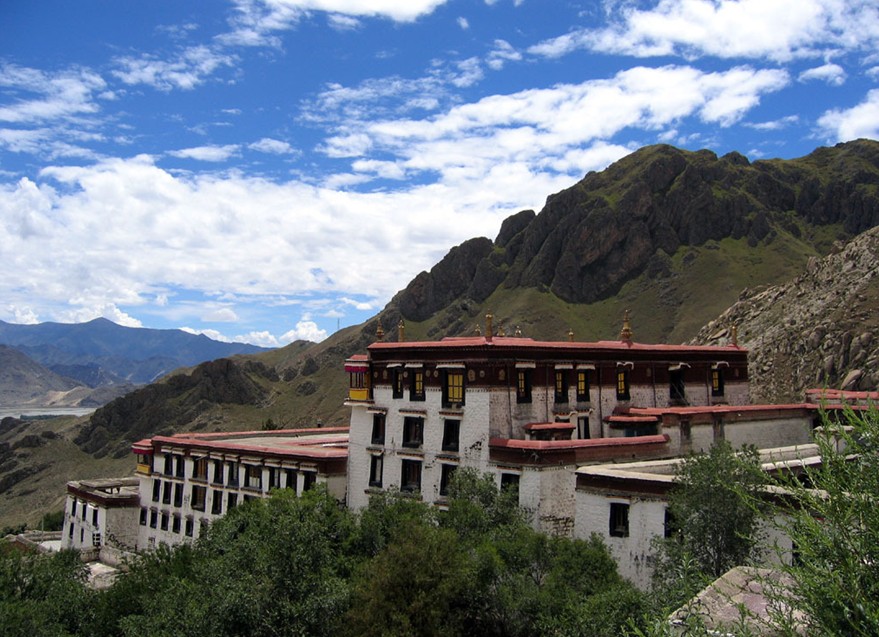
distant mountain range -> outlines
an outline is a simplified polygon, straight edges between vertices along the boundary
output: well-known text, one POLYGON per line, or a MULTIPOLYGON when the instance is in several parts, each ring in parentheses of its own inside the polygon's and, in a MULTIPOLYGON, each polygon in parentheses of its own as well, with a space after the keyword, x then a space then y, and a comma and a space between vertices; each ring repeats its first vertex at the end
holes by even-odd
POLYGON ((731 322, 738 324, 740 340, 749 350, 753 400, 799 401, 805 387, 820 386, 875 389, 879 383, 879 325, 874 318, 879 301, 879 237, 870 229, 879 225, 879 141, 856 140, 791 160, 750 161, 736 152, 720 157, 708 150, 692 152, 663 145, 643 148, 549 198, 540 213, 525 210, 505 220, 496 239, 473 238, 455 247, 429 271, 420 273, 369 322, 341 330, 319 344, 299 342, 264 353, 198 365, 195 369, 165 377, 106 404, 85 421, 66 426, 61 436, 32 448, 20 447, 13 463, 3 464, 2 447, 40 441, 32 424, 10 422, 0 428, 0 509, 30 511, 16 499, 53 481, 63 491, 62 474, 39 468, 61 452, 81 459, 76 471, 116 465, 120 475, 131 470, 130 444, 141 437, 186 430, 213 431, 267 427, 346 423, 344 358, 365 351, 381 325, 387 340, 398 339, 397 325, 403 320, 407 341, 471 333, 490 311, 496 328, 540 339, 565 340, 570 329, 582 341, 617 338, 624 310, 630 310, 637 342, 727 342, 731 322))
POLYGON ((150 383, 181 367, 190 367, 206 361, 242 354, 252 354, 267 351, 263 348, 247 344, 218 342, 203 335, 195 335, 179 330, 162 330, 124 327, 102 318, 79 324, 45 323, 25 325, 0 322, 0 345, 6 346, 1 352, 3 369, 0 373, 0 405, 58 406, 99 405, 140 385, 150 383))

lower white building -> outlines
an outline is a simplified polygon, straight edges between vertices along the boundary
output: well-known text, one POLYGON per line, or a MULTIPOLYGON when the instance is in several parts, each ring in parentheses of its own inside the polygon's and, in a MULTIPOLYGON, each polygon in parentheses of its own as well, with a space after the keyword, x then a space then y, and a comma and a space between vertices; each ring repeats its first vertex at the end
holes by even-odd
POLYGON ((61 542, 61 548, 78 550, 93 549, 101 550, 106 545, 122 551, 134 551, 137 546, 138 527, 134 513, 139 503, 139 480, 135 477, 116 479, 101 479, 74 481, 68 483, 61 542))
MULTIPOLYGON (((596 534, 605 542, 617 563, 620 574, 640 588, 648 589, 653 571, 653 554, 652 543, 655 537, 666 537, 670 533, 668 509, 669 492, 674 484, 675 472, 683 459, 676 459, 584 466, 576 471, 576 513, 575 536, 583 538, 596 534)), ((759 450, 764 471, 771 472, 781 470, 799 472, 803 466, 820 464, 817 445, 809 444, 759 450)), ((778 547, 787 552, 791 551, 790 540, 773 532, 773 528, 767 527, 762 532, 766 548, 778 547)))

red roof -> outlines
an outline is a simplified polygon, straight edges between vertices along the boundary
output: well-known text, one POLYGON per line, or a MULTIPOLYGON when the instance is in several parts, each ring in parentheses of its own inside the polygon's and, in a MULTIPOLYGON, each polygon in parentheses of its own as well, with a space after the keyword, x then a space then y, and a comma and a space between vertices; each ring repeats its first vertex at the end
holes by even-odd
POLYGON ((600 448, 627 447, 667 443, 670 439, 666 434, 629 437, 619 437, 565 440, 529 440, 502 438, 490 438, 489 443, 490 448, 505 449, 517 449, 525 451, 561 451, 591 448, 600 448))
POLYGON ((184 447, 199 450, 288 457, 295 457, 312 460, 347 459, 348 428, 336 427, 266 431, 223 432, 207 433, 181 433, 170 436, 158 436, 140 441, 133 446, 134 453, 149 453, 164 446, 184 447))
POLYGON ((433 349, 450 349, 496 347, 528 349, 591 350, 613 351, 676 352, 702 353, 709 352, 747 352, 743 348, 736 346, 709 346, 648 344, 620 341, 577 342, 563 341, 537 341, 532 338, 496 336, 489 339, 483 336, 474 336, 470 337, 448 337, 435 341, 374 342, 367 349, 377 351, 414 348, 433 349))
POLYGON ((568 422, 550 422, 548 423, 529 423, 524 426, 524 430, 529 431, 536 431, 555 430, 566 431, 575 429, 574 425, 568 422))

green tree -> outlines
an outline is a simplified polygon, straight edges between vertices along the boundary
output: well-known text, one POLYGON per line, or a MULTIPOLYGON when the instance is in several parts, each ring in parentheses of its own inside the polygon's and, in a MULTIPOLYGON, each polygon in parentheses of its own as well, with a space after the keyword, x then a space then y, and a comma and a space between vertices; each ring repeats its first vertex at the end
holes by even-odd
POLYGON ((0 551, 0 634, 8 637, 63 636, 85 634, 84 627, 89 625, 93 604, 93 594, 85 585, 86 571, 76 552, 66 551, 49 555, 31 554, 22 554, 15 551, 0 551))
POLYGON ((821 459, 820 466, 805 466, 800 476, 789 473, 776 476, 773 483, 783 494, 771 512, 780 532, 790 538, 796 551, 795 560, 783 552, 779 556, 784 585, 768 586, 777 603, 772 605, 774 623, 793 635, 804 624, 810 634, 843 635, 879 635, 879 411, 871 410, 859 413, 848 411, 840 423, 834 422, 823 414, 823 430, 817 430, 815 438, 821 459))
POLYGON ((263 636, 334 635, 339 619, 348 606, 348 583, 352 566, 351 557, 345 552, 351 544, 354 526, 354 517, 321 487, 297 497, 288 490, 278 490, 270 497, 245 503, 214 523, 193 549, 176 548, 147 561, 145 565, 136 564, 125 578, 134 578, 135 585, 128 595, 134 598, 137 611, 119 619, 122 634, 139 637, 146 635, 234 635, 263 636), (162 575, 159 580, 149 576, 162 575))
POLYGON ((681 462, 676 471, 675 482, 669 496, 668 508, 674 531, 670 537, 655 540, 656 558, 653 580, 654 593, 665 607, 676 607, 691 597, 703 587, 734 566, 748 564, 758 557, 760 509, 765 478, 756 448, 750 445, 735 452, 727 441, 719 441, 707 453, 690 455, 681 462))

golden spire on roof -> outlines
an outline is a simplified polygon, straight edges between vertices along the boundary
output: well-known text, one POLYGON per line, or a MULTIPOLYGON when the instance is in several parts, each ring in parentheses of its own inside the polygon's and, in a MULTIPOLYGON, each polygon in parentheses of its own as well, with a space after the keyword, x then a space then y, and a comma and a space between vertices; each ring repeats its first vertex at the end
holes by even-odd
POLYGON ((482 332, 480 327, 477 322, 477 324, 475 324, 474 334, 477 336, 481 336, 482 332))
POLYGON ((569 328, 567 335, 568 336, 568 340, 569 342, 573 342, 574 340, 574 332, 572 328, 569 328))
POLYGON ((624 317, 623 326, 620 333, 620 340, 626 342, 631 343, 633 336, 633 332, 631 328, 630 319, 630 312, 627 308, 624 313, 624 317))
POLYGON ((379 323, 376 332, 376 337, 377 341, 382 341, 385 335, 384 331, 380 321, 379 323))
POLYGON ((498 331, 497 335, 502 337, 505 336, 505 332, 502 322, 500 325, 499 323, 498 331))
POLYGON ((522 337, 522 332, 519 326, 517 325, 515 329, 514 336, 517 337, 522 337))
POLYGON ((405 324, 403 318, 401 317, 398 324, 397 328, 398 334, 398 339, 397 337, 398 342, 405 342, 405 324))
POLYGON ((731 327, 731 345, 737 347, 738 347, 738 330, 737 325, 733 324, 731 327))
POLYGON ((485 316, 486 322, 486 339, 490 341, 492 339, 493 331, 492 322, 493 316, 490 312, 485 316))

